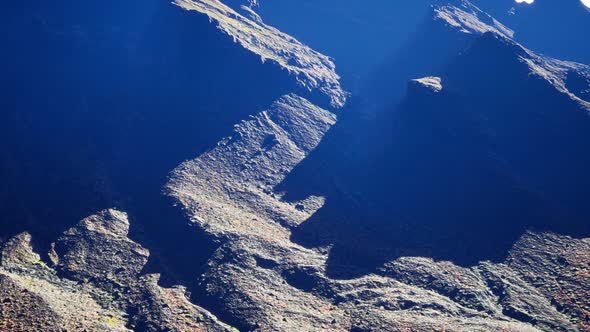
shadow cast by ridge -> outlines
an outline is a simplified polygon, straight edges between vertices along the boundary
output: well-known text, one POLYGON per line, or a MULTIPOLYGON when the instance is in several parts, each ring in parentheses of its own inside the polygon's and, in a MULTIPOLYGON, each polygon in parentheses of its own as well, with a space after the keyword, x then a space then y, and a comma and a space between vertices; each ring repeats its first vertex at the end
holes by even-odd
POLYGON ((511 247, 526 230, 552 231, 577 237, 590 236, 590 209, 583 199, 590 194, 590 177, 586 171, 590 165, 586 151, 590 148, 590 117, 585 106, 544 77, 531 72, 526 51, 519 46, 493 34, 485 34, 445 68, 440 92, 419 81, 411 81, 406 96, 399 106, 382 113, 373 123, 361 128, 370 132, 346 135, 355 125, 354 113, 341 115, 341 120, 315 153, 311 154, 276 190, 289 192, 288 199, 312 194, 325 196, 328 202, 311 218, 293 230, 292 240, 308 247, 331 247, 327 269, 330 276, 337 278, 351 278, 373 272, 382 264, 403 256, 419 256, 452 261, 459 265, 470 266, 484 260, 503 261, 511 247), (338 154, 331 146, 341 146, 338 154), (367 160, 349 160, 351 156, 367 160))

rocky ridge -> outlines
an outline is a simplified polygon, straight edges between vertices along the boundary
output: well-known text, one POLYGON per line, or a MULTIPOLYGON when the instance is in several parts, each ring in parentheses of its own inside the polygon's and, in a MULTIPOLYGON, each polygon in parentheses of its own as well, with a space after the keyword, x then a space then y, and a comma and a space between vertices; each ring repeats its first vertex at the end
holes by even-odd
MULTIPOLYGON (((403 257, 387 262, 372 273, 346 280, 329 277, 326 268, 332 246, 305 247, 292 240, 293 230, 305 224, 326 202, 324 197, 313 196, 293 201, 277 188, 317 146, 336 121, 335 115, 296 95, 284 95, 268 108, 237 124, 232 136, 220 140, 216 146, 179 166, 171 174, 165 191, 186 214, 187 219, 201 229, 219 245, 198 280, 199 286, 191 300, 183 287, 164 288, 158 284, 159 275, 143 273, 150 251, 128 237, 130 223, 125 212, 106 210, 84 219, 54 242, 46 263, 33 249, 30 235, 23 233, 3 243, 0 270, 0 327, 12 332, 34 325, 41 330, 156 331, 225 331, 233 329, 215 317, 210 311, 241 330, 378 331, 583 331, 588 330, 588 241, 550 233, 528 232, 516 243, 504 263, 481 262, 472 267, 462 267, 450 262, 418 257, 403 257), (194 304, 206 302, 208 310, 194 304)), ((330 94, 333 106, 341 106, 345 94, 335 84, 336 77, 329 61, 297 44, 285 54, 277 53, 284 45, 268 35, 277 32, 259 23, 243 17, 217 1, 178 1, 176 5, 205 14, 217 22, 220 29, 250 51, 272 60, 296 74, 305 87, 330 94), (293 60, 291 52, 309 55, 293 60)), ((494 40, 514 53, 530 70, 530 74, 542 78, 579 105, 586 108, 585 89, 577 89, 588 76, 586 67, 541 57, 510 42, 508 29, 484 17, 465 1, 462 7, 439 7, 438 18, 461 33, 494 40)), ((410 94, 446 94, 446 79, 433 76, 413 80, 410 84, 410 94)))
POLYGON ((177 0, 175 4, 186 10, 196 11, 206 15, 218 24, 219 29, 233 38, 236 43, 260 56, 262 61, 273 61, 289 72, 295 75, 299 83, 305 88, 311 91, 316 89, 330 97, 332 107, 343 107, 346 101, 347 93, 342 90, 339 81, 340 77, 336 74, 334 62, 326 56, 304 45, 292 37, 278 30, 259 21, 254 21, 238 13, 218 0, 177 0))
POLYGON ((511 38, 514 36, 514 32, 509 28, 504 25, 488 14, 484 12, 470 2, 465 0, 454 0, 450 1, 440 1, 433 6, 434 20, 441 20, 453 28, 463 33, 474 34, 478 35, 490 31, 511 38))
MULTIPOLYGON (((220 247, 209 261, 207 271, 199 278, 205 296, 221 302, 215 310, 225 313, 238 328, 246 330, 405 330, 436 331, 444 328, 459 331, 486 331, 494 328, 503 331, 571 331, 576 329, 568 317, 557 310, 540 292, 523 280, 519 272, 504 264, 483 263, 473 268, 463 268, 448 262, 438 262, 421 258, 402 258, 386 265, 375 274, 349 280, 337 280, 326 277, 325 265, 329 248, 305 248, 290 241, 290 231, 321 207, 322 199, 315 197, 299 202, 288 202, 281 199, 282 193, 272 190, 281 180, 316 144, 335 119, 331 115, 295 96, 286 96, 270 109, 236 126, 236 133, 205 154, 173 171, 168 188, 169 192, 182 206, 191 220, 220 242, 220 247)), ((428 89, 437 78, 423 79, 428 89)))
POLYGON ((182 287, 164 288, 158 285, 159 276, 154 274, 144 275, 142 270, 150 253, 138 244, 127 238, 129 222, 125 213, 114 210, 106 210, 83 220, 57 240, 49 254, 53 263, 48 266, 32 248, 30 234, 23 233, 7 241, 2 247, 2 258, 0 268, 0 299, 3 309, 0 313, 0 324, 3 331, 19 331, 35 328, 41 331, 85 330, 96 331, 128 331, 132 330, 149 331, 231 331, 230 327, 220 322, 207 311, 191 303, 182 287))

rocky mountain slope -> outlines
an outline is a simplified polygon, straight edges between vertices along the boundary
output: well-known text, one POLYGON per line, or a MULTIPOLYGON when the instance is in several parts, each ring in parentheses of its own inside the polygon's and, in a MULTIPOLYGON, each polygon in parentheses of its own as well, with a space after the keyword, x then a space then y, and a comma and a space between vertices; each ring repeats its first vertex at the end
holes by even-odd
MULTIPOLYGON (((296 199, 311 194, 327 196, 326 206, 294 232, 296 241, 311 246, 334 245, 330 262, 334 273, 348 275, 363 274, 393 257, 415 255, 448 259, 468 265, 483 259, 501 260, 509 248, 527 228, 558 231, 563 234, 587 236, 585 204, 580 201, 586 179, 584 150, 587 141, 587 94, 578 87, 588 85, 588 66, 538 56, 490 28, 486 33, 442 20, 435 9, 435 18, 428 27, 446 32, 436 35, 443 46, 458 47, 453 56, 431 74, 441 77, 413 82, 399 105, 396 99, 381 101, 381 114, 365 121, 366 136, 355 135, 354 129, 365 114, 343 113, 340 121, 314 154, 305 160, 280 186, 296 199), (428 93, 434 85, 440 93, 428 93), (417 89, 424 83, 431 88, 417 89), (331 171, 317 174, 323 168, 331 171)), ((383 90, 398 83, 387 73, 377 76, 383 90)), ((453 54, 448 48, 425 53, 432 57, 453 54)), ((453 22, 466 21, 462 18, 447 17, 453 22)), ((457 7, 455 13, 466 12, 457 7)))
POLYGON ((214 253, 200 282, 204 295, 214 301, 222 300, 217 310, 229 314, 234 325, 245 330, 393 330, 413 329, 423 331, 446 329, 467 331, 497 329, 509 331, 540 330, 576 330, 570 318, 560 312, 516 271, 504 264, 484 263, 469 269, 419 258, 397 259, 369 276, 347 280, 337 280, 326 277, 326 263, 330 248, 307 249, 290 241, 290 230, 309 218, 324 202, 315 196, 299 202, 282 202, 280 193, 271 190, 300 160, 297 151, 303 147, 302 156, 317 144, 322 134, 334 121, 325 111, 308 109, 299 105, 303 101, 287 97, 271 109, 236 127, 236 134, 218 143, 217 147, 174 171, 169 186, 170 192, 186 210, 189 218, 222 244, 214 253))
POLYGON ((183 287, 165 288, 158 286, 159 275, 141 273, 149 257, 149 251, 127 238, 129 227, 129 222, 126 214, 115 210, 106 210, 83 220, 77 225, 64 233, 52 246, 50 264, 46 264, 32 248, 30 234, 22 233, 11 239, 3 247, 0 271, 2 306, 0 322, 4 331, 24 331, 33 329, 41 331, 85 330, 98 331, 128 331, 132 330, 153 331, 173 330, 178 331, 200 331, 204 330, 231 331, 230 327, 220 322, 207 311, 191 303, 183 287))
POLYGON ((585 45, 584 35, 577 32, 590 30, 590 8, 584 5, 583 1, 573 0, 558 1, 554 0, 538 0, 531 4, 522 3, 516 4, 510 0, 495 1, 491 0, 478 0, 477 5, 512 27, 515 31, 516 40, 544 54, 562 59, 581 62, 586 64, 590 62, 590 50, 585 45))
POLYGON ((8 53, 3 54, 5 97, 3 103, 0 177, 5 185, 0 191, 1 202, 0 238, 6 238, 24 231, 32 232, 35 240, 46 246, 56 237, 83 217, 105 208, 121 207, 142 222, 131 231, 151 245, 166 246, 171 243, 159 232, 168 231, 170 236, 187 231, 182 220, 173 223, 169 229, 161 230, 161 219, 175 218, 160 194, 168 172, 195 153, 206 150, 220 138, 231 133, 233 124, 266 107, 282 95, 295 92, 326 106, 343 104, 346 94, 339 85, 332 61, 275 29, 252 23, 258 30, 233 36, 229 31, 237 14, 225 6, 228 25, 218 27, 219 22, 210 22, 206 12, 190 11, 177 5, 158 1, 144 3, 138 10, 132 2, 120 7, 118 1, 104 2, 91 6, 73 1, 63 4, 69 11, 62 12, 61 8, 43 5, 11 9, 13 16, 3 22, 7 31, 21 31, 18 36, 6 35, 8 53))
POLYGON ((2 54, 3 84, 0 171, 0 295, 0 330, 13 331, 554 331, 590 331, 590 250, 587 203, 590 132, 590 67, 543 56, 514 41, 514 31, 466 0, 434 2, 413 36, 350 96, 342 86, 332 59, 270 25, 257 1, 178 0, 173 3, 154 1, 108 1, 87 5, 72 0, 55 7, 38 2, 3 5, 2 37, 10 47, 2 54))

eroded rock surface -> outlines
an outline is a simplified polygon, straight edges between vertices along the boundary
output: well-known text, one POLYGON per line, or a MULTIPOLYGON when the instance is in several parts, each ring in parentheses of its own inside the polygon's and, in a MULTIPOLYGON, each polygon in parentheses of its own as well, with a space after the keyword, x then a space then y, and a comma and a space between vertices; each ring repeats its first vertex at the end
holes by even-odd
MULTIPOLYGON (((54 270, 41 261, 40 256, 32 250, 30 235, 23 233, 8 241, 2 249, 2 263, 0 270, 4 283, 9 288, 3 289, 3 293, 8 291, 8 301, 5 305, 3 312, 17 312, 27 306, 34 310, 26 314, 37 317, 30 322, 40 322, 45 320, 47 324, 42 328, 49 331, 60 331, 64 328, 70 330, 127 331, 125 314, 121 309, 114 306, 109 295, 88 284, 80 284, 74 281, 60 278, 54 270), (11 301, 9 296, 15 292, 25 295, 15 296, 11 301), (107 304, 101 307, 100 302, 107 304)), ((6 327, 7 331, 19 331, 18 325, 11 325, 10 318, 6 327)))
POLYGON ((537 289, 559 311, 568 316, 573 323, 578 325, 579 329, 585 331, 590 330, 590 306, 588 302, 590 289, 590 239, 577 239, 567 236, 562 236, 552 233, 537 233, 527 232, 515 245, 507 261, 507 265, 517 271, 522 278, 537 289))
MULTIPOLYGON (((192 221, 222 244, 209 261, 206 271, 200 278, 203 295, 219 303, 215 310, 231 317, 233 325, 245 330, 332 330, 336 331, 407 330, 434 331, 445 329, 456 331, 486 331, 493 329, 504 331, 576 330, 569 318, 560 312, 538 291, 507 265, 486 263, 473 268, 460 267, 448 262, 435 262, 431 259, 403 258, 387 264, 375 274, 349 280, 338 280, 327 277, 325 267, 329 248, 306 248, 290 241, 291 230, 305 220, 321 206, 322 199, 314 197, 302 202, 287 202, 274 188, 315 146, 334 121, 333 116, 295 96, 286 96, 265 111, 238 125, 233 136, 223 140, 212 150, 173 171, 168 191, 185 209, 192 221)), ((430 78, 420 81, 428 90, 440 86, 440 79, 430 78)))
MULTIPOLYGON (((468 256, 479 240, 475 235, 462 244, 445 232, 450 224, 429 228, 418 223, 389 228, 371 221, 346 228, 339 223, 348 216, 342 211, 326 225, 306 230, 319 244, 294 240, 294 232, 309 225, 328 200, 311 194, 294 199, 281 189, 284 181, 313 152, 336 123, 336 115, 295 94, 287 94, 235 125, 233 134, 203 152, 204 148, 172 171, 164 191, 184 213, 182 220, 159 220, 156 229, 169 226, 168 222, 190 222, 217 246, 205 265, 191 278, 199 284, 162 287, 159 275, 144 272, 151 253, 141 244, 129 238, 130 222, 126 213, 113 209, 96 212, 58 236, 45 256, 34 251, 31 235, 24 232, 2 243, 0 269, 0 330, 17 331, 31 328, 46 331, 231 331, 233 326, 246 331, 590 331, 590 241, 541 231, 522 233, 521 224, 509 236, 520 237, 505 259, 460 265, 449 260, 441 248, 451 242, 452 257, 468 256), (355 259, 379 261, 376 267, 343 277, 332 273, 334 252, 351 244, 362 252, 355 259), (392 238, 415 248, 397 247, 392 238), (400 240, 410 234, 415 235, 406 242, 400 240)), ((484 188, 491 191, 490 198, 507 197, 508 205, 484 205, 482 211, 509 211, 518 197, 512 190, 521 182, 504 182, 505 177, 483 177, 502 167, 490 162, 488 138, 506 137, 510 149, 524 140, 512 140, 520 125, 567 123, 564 133, 581 143, 573 150, 578 156, 586 152, 584 118, 588 109, 589 67, 542 57, 512 41, 512 31, 467 1, 437 1, 423 31, 441 30, 440 45, 426 50, 444 50, 435 65, 454 59, 449 67, 410 81, 408 94, 395 122, 394 143, 407 143, 406 150, 391 150, 395 163, 380 158, 382 171, 404 163, 412 172, 430 163, 445 171, 440 177, 429 168, 420 177, 394 177, 390 187, 404 190, 397 198, 381 197, 383 203, 417 209, 402 212, 437 222, 453 203, 461 220, 491 221, 463 214, 468 203, 493 201, 474 195, 484 188), (528 101, 539 95, 555 112, 527 113, 514 119, 515 110, 530 110, 502 99, 520 87, 535 87, 523 90, 528 101), (472 127, 472 120, 483 120, 493 135, 485 136, 472 127), (495 77, 500 68, 511 73, 505 81, 519 85, 497 84, 495 77), (489 109, 480 105, 471 112, 473 97, 488 98, 489 109), (447 191, 420 192, 422 180, 425 188, 436 184, 447 191), (451 187, 457 196, 437 205, 451 187), (466 168, 458 168, 450 156, 468 156, 458 161, 466 168), (568 117, 556 112, 564 105, 572 111, 568 117), (456 146, 467 141, 471 144, 457 154, 456 146), (430 148, 422 159, 416 146, 430 148), (431 204, 415 204, 430 194, 431 204), (455 68, 470 68, 465 78, 455 68), (465 183, 452 180, 457 173, 465 183), (560 119, 546 122, 537 119, 560 119), (491 120, 503 125, 494 127, 491 120)), ((243 16, 218 0, 176 0, 175 5, 216 22, 221 33, 237 42, 223 54, 241 54, 231 60, 234 69, 258 56, 294 75, 304 90, 321 92, 335 108, 342 107, 347 96, 340 86, 332 60, 262 22, 248 7, 242 7, 243 16)), ((206 105, 236 119, 252 110, 228 109, 225 96, 206 105)), ((515 204, 519 213, 506 215, 508 220, 533 220, 533 214, 520 214, 524 205, 515 204)), ((179 82, 174 75, 169 79, 180 87, 208 65, 203 65, 179 82)), ((189 97, 175 106, 191 111, 196 102, 189 97)), ((271 94, 253 98, 247 107, 259 107, 271 94)), ((494 223, 490 223, 486 237, 505 232, 494 223)), ((212 32, 204 35, 219 46, 224 40, 212 32)), ((212 125, 220 114, 204 107, 212 125)), ((192 91, 205 95, 206 82, 200 82, 192 91)), ((146 137, 153 137, 157 125, 144 127, 146 137)), ((190 17, 170 14, 191 28, 190 17)), ((587 202, 565 200, 578 210, 587 202)), ((553 173, 540 166, 543 182, 553 173)), ((221 129, 201 134, 204 142, 221 129)), ((530 139, 521 151, 529 151, 536 141, 530 139)), ((283 81, 275 92, 292 89, 283 81)), ((516 171, 533 169, 514 162, 516 171)), ((340 187, 341 193, 355 195, 354 190, 340 187)), ((174 52, 159 58, 166 65, 174 52)), ((419 46, 432 40, 432 36, 414 44, 419 46)), ((166 78, 169 67, 158 67, 166 78)), ((151 196, 143 202, 161 202, 151 196)), ((145 160, 154 159, 150 149, 145 160)), ((570 158, 553 151, 552 156, 570 158)), ((581 176, 562 179, 580 181, 581 176)), ((184 66, 198 59, 185 59, 184 66)), ((377 173, 377 182, 386 181, 377 173)), ((239 100, 250 101, 249 94, 239 100)))
POLYGON ((216 21, 220 30, 232 37, 234 41, 261 57, 262 61, 270 60, 275 62, 286 70, 295 75, 302 86, 310 90, 317 89, 329 97, 333 107, 341 107, 345 105, 347 95, 342 89, 339 82, 340 77, 336 74, 334 62, 326 56, 304 45, 292 37, 278 30, 259 21, 253 20, 243 16, 221 2, 217 0, 177 0, 175 4, 187 10, 197 11, 206 15, 212 20, 216 21))
POLYGON ((149 252, 140 245, 128 239, 129 223, 125 214, 114 210, 107 210, 83 220, 75 227, 67 231, 54 245, 54 257, 57 268, 67 274, 69 278, 85 282, 92 280, 99 282, 111 282, 117 285, 128 285, 135 282, 149 257, 149 252))
POLYGON ((229 331, 230 327, 220 322, 207 311, 191 303, 182 288, 163 288, 158 285, 159 275, 142 275, 141 271, 150 253, 144 248, 127 238, 129 224, 126 213, 114 210, 106 210, 83 220, 76 226, 66 232, 56 243, 55 250, 49 253, 56 267, 48 266, 32 248, 30 234, 22 233, 6 242, 3 247, 0 269, 0 302, 3 310, 0 314, 0 323, 3 331, 21 331, 28 328, 36 328, 41 331, 83 331, 128 331, 132 330, 147 331, 229 331))

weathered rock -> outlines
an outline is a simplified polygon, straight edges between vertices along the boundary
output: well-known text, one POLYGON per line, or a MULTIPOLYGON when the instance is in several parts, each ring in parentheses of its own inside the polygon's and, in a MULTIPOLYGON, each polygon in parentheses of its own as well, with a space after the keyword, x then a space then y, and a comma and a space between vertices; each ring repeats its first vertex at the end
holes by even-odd
POLYGON ((216 0, 176 0, 175 4, 187 10, 193 10, 205 14, 212 20, 216 21, 220 30, 232 37, 238 43, 261 57, 262 61, 270 60, 275 62, 289 72, 294 74, 302 86, 310 90, 317 90, 329 97, 332 107, 343 107, 346 101, 347 95, 341 87, 339 81, 340 77, 336 73, 334 64, 328 57, 302 44, 294 38, 278 30, 259 21, 254 21, 243 16, 221 2, 216 0))
POLYGON ((3 303, 3 308, 10 314, 17 316, 15 321, 8 317, 8 322, 4 328, 8 331, 21 331, 19 324, 27 322, 29 316, 35 316, 29 324, 45 324, 41 330, 54 331, 70 330, 127 331, 124 313, 111 304, 102 307, 99 302, 107 303, 110 296, 93 287, 58 277, 56 272, 47 266, 33 250, 31 244, 31 236, 27 234, 20 234, 7 242, 2 250, 2 264, 0 268, 0 276, 3 281, 0 290, 10 301, 3 303), (19 317, 18 311, 27 310, 23 317, 19 317))
MULTIPOLYGON (((322 203, 321 198, 310 198, 303 204, 284 201, 281 193, 274 190, 288 172, 314 148, 335 119, 330 114, 295 96, 288 96, 275 103, 272 108, 236 126, 234 135, 221 141, 214 149, 191 161, 186 162, 173 172, 168 186, 169 194, 182 204, 192 221, 221 243, 200 279, 200 285, 205 296, 218 303, 216 310, 231 318, 234 325, 247 330, 404 330, 439 330, 443 328, 460 331, 485 331, 491 329, 507 331, 537 331, 528 321, 519 321, 522 317, 511 317, 478 271, 425 259, 402 259, 387 265, 381 271, 382 276, 372 275, 350 280, 335 280, 326 276, 325 265, 328 253, 322 249, 307 249, 290 241, 290 230, 308 218, 322 203), (296 208, 300 205, 317 207, 311 210, 296 208)), ((566 329, 570 326, 559 313, 538 303, 544 320, 542 326, 566 329)), ((522 291, 519 295, 532 303, 539 298, 527 297, 522 291)))
POLYGON ((411 88, 423 88, 427 90, 431 91, 435 93, 442 91, 443 87, 441 78, 439 77, 423 77, 425 78, 414 79, 410 81, 411 88))
POLYGON ((528 232, 514 245, 506 264, 517 271, 521 278, 533 286, 560 312, 569 318, 572 323, 578 325, 579 330, 586 331, 590 330, 590 305, 588 301, 590 297, 590 239, 576 239, 566 236, 562 236, 552 233, 536 233, 528 232))
POLYGON ((279 330, 335 328, 347 326, 341 313, 330 311, 330 304, 285 283, 280 276, 280 272, 269 268, 283 260, 297 260, 301 263, 321 262, 321 255, 289 242, 289 228, 294 227, 305 220, 322 205, 323 201, 320 197, 309 197, 304 203, 283 201, 280 193, 274 192, 274 188, 319 142, 321 138, 335 121, 335 116, 297 96, 292 95, 281 98, 269 109, 236 126, 234 135, 221 141, 215 148, 194 160, 185 163, 173 172, 167 190, 186 208, 192 221, 216 238, 225 243, 213 256, 202 284, 212 298, 223 299, 224 310, 230 312, 244 327, 279 330), (304 204, 305 209, 297 208, 304 204))
POLYGON ((514 270, 509 269, 503 264, 494 265, 486 263, 483 263, 475 269, 481 273, 489 288, 498 298, 498 302, 502 307, 502 311, 505 316, 524 322, 528 323, 544 331, 572 331, 576 330, 575 326, 569 322, 566 316, 560 313, 551 305, 550 301, 518 276, 514 270))
POLYGON ((5 331, 24 331, 27 329, 35 329, 41 331, 60 331, 60 327, 65 326, 61 318, 40 296, 30 292, 25 288, 21 287, 7 275, 0 273, 0 330, 5 331))
POLYGON ((83 220, 76 226, 68 230, 54 245, 54 250, 56 257, 58 270, 66 274, 70 279, 86 282, 91 280, 97 283, 111 282, 121 286, 130 286, 136 282, 149 257, 149 252, 140 245, 128 239, 129 223, 126 214, 115 210, 107 210, 83 220))
POLYGON ((383 275, 411 285, 430 290, 449 298, 455 302, 465 307, 488 313, 495 316, 501 312, 494 295, 488 288, 485 282, 478 273, 469 269, 457 266, 450 262, 436 262, 431 259, 423 258, 411 258, 401 258, 393 262, 385 264, 382 270, 383 275))
POLYGON ((126 213, 114 210, 106 210, 83 220, 75 227, 67 231, 56 243, 50 256, 56 265, 56 270, 46 265, 32 249, 30 234, 22 233, 8 241, 3 245, 0 269, 0 302, 3 310, 0 314, 0 323, 3 331, 22 331, 24 327, 34 327, 44 331, 80 330, 103 331, 127 331, 131 328, 143 331, 228 331, 232 328, 222 323, 207 311, 191 303, 183 288, 163 288, 158 285, 158 276, 150 275, 142 276, 142 270, 150 253, 145 248, 127 238, 129 224, 126 213))
MULTIPOLYGON (((59 237, 48 254, 53 264, 47 265, 33 249, 29 233, 21 234, 3 243, 0 266, 0 329, 12 332, 25 329, 111 331, 229 331, 233 329, 198 304, 207 302, 207 308, 240 329, 264 331, 562 331, 589 330, 589 242, 548 233, 528 233, 519 240, 504 263, 482 262, 471 268, 431 258, 397 256, 372 272, 342 280, 327 272, 335 243, 307 247, 293 240, 293 231, 307 224, 324 205, 325 198, 314 196, 292 200, 279 186, 319 144, 337 120, 335 115, 294 94, 283 96, 268 108, 237 124, 232 136, 220 140, 216 146, 174 169, 165 190, 185 212, 188 220, 219 245, 202 271, 192 298, 184 286, 161 287, 158 274, 143 274, 150 251, 128 237, 130 224, 126 213, 109 209, 88 217, 59 237)), ((474 42, 454 66, 477 63, 484 51, 493 49, 522 76, 507 81, 532 82, 576 105, 575 111, 588 110, 586 82, 590 71, 586 66, 544 58, 511 41, 512 31, 466 1, 445 1, 433 7, 433 26, 461 35, 456 45, 474 42)), ((346 98, 331 60, 265 24, 252 11, 247 18, 217 0, 176 0, 176 6, 205 15, 241 47, 293 74, 304 89, 324 93, 335 107, 342 106, 346 98)), ((481 138, 463 134, 470 121, 454 125, 465 114, 448 107, 446 114, 433 109, 438 101, 448 102, 452 95, 479 89, 482 80, 461 80, 456 71, 446 76, 421 78, 410 81, 410 107, 417 101, 423 108, 404 109, 415 127, 406 127, 410 143, 409 152, 415 152, 415 141, 431 143, 435 137, 453 149, 458 141, 481 138)), ((378 238, 386 240, 373 248, 390 250, 382 258, 399 251, 391 241, 392 233, 387 231, 378 238)), ((475 144, 474 150, 463 150, 481 156, 487 172, 488 151, 475 144)), ((359 238, 357 243, 369 247, 374 244, 354 231, 350 238, 359 238)), ((470 191, 458 191, 461 213, 470 191)), ((339 229, 319 229, 315 237, 329 236, 339 229)), ((428 234, 427 245, 437 246, 428 234)), ((481 72, 466 71, 478 79, 481 72)), ((481 118, 493 118, 495 110, 481 118)), ((413 165, 426 165, 418 158, 413 165)), ((458 183, 450 180, 445 187, 458 183)), ((498 91, 511 90, 503 86, 498 91)))
POLYGON ((488 32, 492 32, 509 38, 513 37, 514 33, 511 29, 507 27, 488 14, 484 12, 470 2, 465 0, 450 0, 448 1, 440 1, 433 6, 434 20, 439 20, 454 29, 462 33, 478 35, 488 32))
POLYGON ((217 318, 207 311, 190 302, 186 293, 186 289, 180 286, 169 288, 165 288, 158 285, 159 275, 147 275, 142 277, 140 285, 142 292, 136 299, 137 304, 134 312, 136 313, 130 319, 135 330, 144 331, 162 331, 189 332, 212 331, 235 331, 230 326, 220 322, 217 318))

